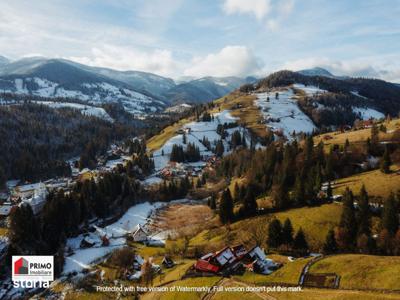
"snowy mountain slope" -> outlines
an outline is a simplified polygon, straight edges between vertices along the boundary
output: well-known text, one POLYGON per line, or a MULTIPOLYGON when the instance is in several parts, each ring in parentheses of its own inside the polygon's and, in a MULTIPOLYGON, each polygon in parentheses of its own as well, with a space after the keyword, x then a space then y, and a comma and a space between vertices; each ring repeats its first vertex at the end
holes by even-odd
POLYGON ((175 83, 172 79, 149 73, 137 71, 118 71, 110 69, 104 68, 91 67, 92 71, 105 76, 111 78, 118 80, 136 88, 136 90, 143 91, 150 93, 158 97, 159 98, 163 98, 163 94, 171 88, 175 87, 175 83))
POLYGON ((5 65, 9 63, 10 62, 9 59, 8 59, 5 57, 0 55, 0 67, 5 65))
POLYGON ((35 57, 23 59, 6 65, 0 69, 0 91, 12 93, 34 95, 46 97, 58 97, 75 98, 86 101, 90 103, 121 102, 127 111, 138 114, 149 112, 154 112, 163 110, 165 106, 164 102, 149 93, 138 91, 127 83, 113 79, 103 75, 92 72, 78 64, 64 60, 58 59, 48 59, 35 57))

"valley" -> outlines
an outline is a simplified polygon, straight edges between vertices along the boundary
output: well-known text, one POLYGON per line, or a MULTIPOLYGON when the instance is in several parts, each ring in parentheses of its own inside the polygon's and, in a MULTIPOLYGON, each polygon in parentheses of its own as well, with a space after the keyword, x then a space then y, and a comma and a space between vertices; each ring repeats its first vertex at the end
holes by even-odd
MULTIPOLYGON (((328 100, 329 88, 296 82, 283 86, 245 86, 207 104, 190 107, 177 118, 162 122, 157 133, 139 129, 104 143, 102 151, 68 161, 70 172, 68 185, 56 186, 58 175, 45 184, 47 192, 43 208, 30 217, 55 235, 47 237, 43 232, 36 236, 42 246, 56 253, 58 276, 50 289, 38 291, 42 297, 89 298, 110 298, 112 294, 96 291, 89 287, 96 283, 106 285, 115 282, 121 285, 143 284, 151 286, 232 287, 283 286, 302 287, 301 297, 307 298, 311 295, 355 299, 380 296, 389 299, 398 297, 398 288, 395 280, 379 284, 386 277, 399 271, 390 261, 398 258, 398 225, 385 220, 398 217, 398 211, 392 209, 398 196, 398 169, 400 162, 398 152, 399 118, 387 118, 374 104, 360 107, 357 99, 349 106, 328 100), (215 261, 222 252, 233 251, 240 244, 246 253, 243 257, 236 253, 238 271, 215 261), (339 125, 319 119, 325 110, 330 115, 343 110, 355 121, 339 125), (332 280, 325 273, 340 279, 334 290, 330 290, 332 280), (199 261, 219 270, 205 272, 199 261), (260 271, 258 264, 273 266, 268 272, 260 271), (257 255, 251 264, 246 263, 245 255, 257 255), (342 264, 354 266, 354 273, 346 269, 342 264), (365 279, 370 277, 371 285, 362 284, 365 279), (382 163, 389 156, 388 167, 382 163), (167 257, 174 265, 166 264, 167 257), (152 271, 145 271, 146 263, 152 271), (361 191, 364 185, 368 195, 361 191)), ((55 113, 71 110, 75 117, 103 122, 111 129, 121 125, 108 108, 78 101, 33 99, 33 108, 55 113)), ((16 234, 30 223, 8 226, 3 222, 3 236, 11 229, 12 235, 3 239, 4 249, 16 247, 37 251, 38 244, 25 245, 16 234)), ((248 298, 277 299, 291 296, 282 292, 247 292, 248 298)), ((186 296, 192 299, 217 299, 225 297, 224 293, 187 292, 186 296)), ((175 299, 176 293, 147 292, 139 296, 144 299, 175 299)), ((21 291, 11 289, 6 281, 2 288, 8 296, 17 297, 21 291)), ((21 100, 2 104, 12 109, 26 108, 21 100)), ((22 202, 13 202, 13 209, 19 212, 22 202)), ((20 183, 11 194, 19 193, 24 185, 20 183)), ((144 114, 142 122, 149 122, 153 116, 144 114)), ((127 292, 119 296, 128 298, 136 294, 127 292)), ((15 213, 9 213, 12 221, 15 213)))

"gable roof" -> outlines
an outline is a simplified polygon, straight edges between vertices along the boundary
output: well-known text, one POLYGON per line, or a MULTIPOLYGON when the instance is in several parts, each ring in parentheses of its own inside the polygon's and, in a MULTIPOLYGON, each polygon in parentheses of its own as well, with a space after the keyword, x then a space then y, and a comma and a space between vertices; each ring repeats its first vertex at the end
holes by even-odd
POLYGON ((142 232, 147 236, 148 234, 147 233, 139 223, 136 227, 135 231, 131 234, 134 236, 138 234, 138 233, 142 232))

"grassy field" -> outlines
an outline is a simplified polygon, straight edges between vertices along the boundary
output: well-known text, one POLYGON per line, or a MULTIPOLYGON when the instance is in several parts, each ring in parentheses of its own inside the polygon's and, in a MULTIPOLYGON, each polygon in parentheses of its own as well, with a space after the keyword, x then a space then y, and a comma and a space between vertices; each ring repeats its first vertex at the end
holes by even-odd
POLYGON ((326 258, 317 262, 310 267, 310 272, 321 273, 327 273, 334 272, 341 276, 340 284, 340 288, 361 289, 387 289, 400 290, 400 282, 399 278, 400 270, 400 257, 378 256, 366 255, 348 254, 346 255, 338 255, 326 258))
POLYGON ((262 115, 259 109, 254 105, 254 101, 257 98, 253 95, 249 95, 237 92, 234 92, 230 94, 219 99, 214 102, 219 105, 221 109, 228 109, 232 111, 231 114, 235 117, 239 118, 239 123, 245 126, 253 131, 257 136, 262 137, 266 136, 267 130, 265 124, 261 124, 262 115))
POLYGON ((400 187, 400 175, 396 173, 400 171, 400 167, 395 165, 391 166, 392 173, 388 174, 384 174, 379 170, 375 170, 366 172, 348 177, 337 180, 333 189, 335 194, 342 194, 347 186, 352 190, 354 194, 358 194, 363 184, 365 185, 369 195, 377 197, 381 197, 385 198, 388 197, 391 191, 396 192, 400 187))
POLYGON ((313 258, 300 258, 292 262, 288 262, 284 264, 281 268, 269 275, 264 275, 258 274, 251 272, 247 272, 242 276, 235 276, 234 278, 240 281, 257 285, 264 285, 268 283, 280 283, 297 284, 302 270, 306 263, 313 258))
POLYGON ((154 280, 153 284, 156 286, 162 285, 168 282, 173 281, 180 280, 181 278, 192 265, 194 264, 195 260, 192 260, 186 259, 178 263, 172 268, 163 270, 164 274, 161 276, 157 276, 154 280))
POLYGON ((183 125, 191 121, 191 119, 189 118, 184 118, 173 124, 163 129, 160 133, 160 134, 154 136, 147 141, 147 147, 150 152, 152 152, 159 149, 163 145, 171 138, 176 135, 176 131, 180 129, 183 125))
POLYGON ((322 299, 337 300, 378 300, 376 299, 384 300, 400 299, 400 294, 392 293, 367 292, 361 291, 336 290, 320 289, 302 289, 302 292, 272 292, 267 294, 279 300, 318 300, 322 299))
MULTIPOLYGON (((343 145, 345 144, 346 139, 348 139, 350 143, 364 143, 367 139, 367 138, 371 137, 371 129, 367 128, 353 131, 341 132, 339 131, 322 134, 314 138, 315 145, 321 141, 324 141, 325 146, 329 146, 334 144, 343 145), (329 136, 329 139, 326 138, 329 136)), ((387 129, 387 133, 381 132, 380 131, 379 136, 380 140, 390 140, 393 134, 393 131, 400 129, 400 119, 395 119, 388 122, 383 122, 387 129)))
MULTIPOLYGON (((275 214, 276 217, 283 222, 286 218, 290 218, 295 230, 302 227, 305 232, 308 243, 313 250, 318 250, 322 247, 329 229, 336 226, 339 221, 342 209, 341 204, 327 204, 317 207, 306 207, 297 209, 293 209, 275 214)), ((254 244, 251 239, 251 229, 255 226, 267 226, 271 219, 270 215, 263 215, 231 224, 229 227, 218 227, 203 231, 190 240, 190 246, 211 245, 218 247, 240 243, 246 244, 250 246, 254 244)))
POLYGON ((277 213, 276 217, 283 222, 287 218, 291 219, 294 229, 296 230, 301 227, 304 231, 309 245, 316 250, 320 248, 325 241, 326 235, 330 228, 336 226, 339 222, 342 210, 342 205, 333 203, 331 204, 327 204, 317 207, 293 209, 283 212, 277 213))
POLYGON ((3 227, 0 227, 0 236, 7 236, 8 232, 8 229, 3 227))

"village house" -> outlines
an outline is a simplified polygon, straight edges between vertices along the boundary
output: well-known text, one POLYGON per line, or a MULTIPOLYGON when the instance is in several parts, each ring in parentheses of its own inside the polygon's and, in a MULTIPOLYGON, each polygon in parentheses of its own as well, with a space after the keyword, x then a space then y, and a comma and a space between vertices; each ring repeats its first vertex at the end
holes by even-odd
POLYGON ((244 268, 239 259, 235 255, 233 251, 230 247, 225 247, 225 248, 215 253, 210 253, 202 257, 195 263, 194 268, 198 271, 202 272, 206 272, 226 274, 240 274, 244 272, 244 268))
POLYGON ((16 186, 13 190, 13 194, 21 198, 22 199, 24 199, 32 197, 36 189, 39 188, 42 183, 40 182, 41 183, 28 184, 16 186))
POLYGON ((148 234, 146 232, 140 224, 139 223, 136 227, 135 231, 133 232, 131 236, 133 241, 136 242, 146 242, 149 238, 148 239, 148 234))
POLYGON ((33 213, 36 215, 41 211, 45 204, 48 193, 47 189, 44 183, 40 183, 36 185, 35 186, 35 190, 34 188, 33 195, 29 198, 23 198, 22 201, 23 204, 27 204, 31 206, 33 213))
POLYGON ((255 247, 248 251, 246 255, 243 257, 246 257, 252 260, 252 269, 254 272, 267 275, 272 273, 274 271, 280 267, 281 266, 273 261, 273 260, 266 258, 264 251, 260 248, 260 247, 256 246, 255 247))
POLYGON ((273 260, 266 258, 263 250, 257 246, 248 251, 246 249, 243 245, 238 245, 233 247, 226 247, 215 253, 209 253, 198 259, 194 265, 194 269, 199 272, 212 273, 225 275, 238 274, 242 274, 246 268, 257 273, 264 274, 269 274, 281 266, 273 261, 273 260))

